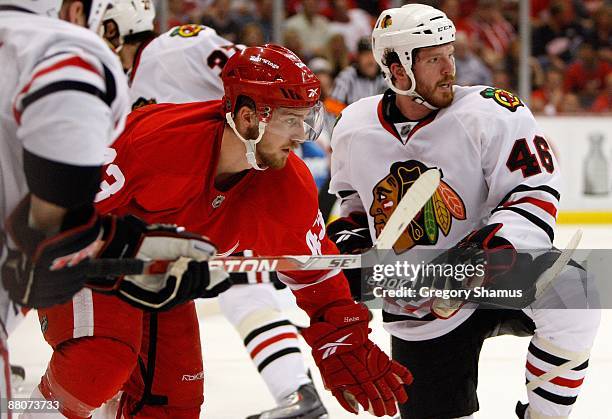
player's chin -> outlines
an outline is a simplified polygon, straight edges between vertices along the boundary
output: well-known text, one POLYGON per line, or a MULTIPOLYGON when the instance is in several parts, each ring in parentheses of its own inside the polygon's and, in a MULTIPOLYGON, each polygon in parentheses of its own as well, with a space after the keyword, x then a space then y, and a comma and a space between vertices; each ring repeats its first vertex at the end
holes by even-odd
POLYGON ((435 95, 432 99, 428 101, 429 103, 438 108, 444 108, 450 106, 454 98, 454 93, 452 92, 443 92, 445 93, 440 93, 435 95))
POLYGON ((267 166, 268 167, 272 169, 280 169, 284 168, 287 162, 288 158, 288 153, 283 152, 274 156, 273 158, 268 159, 267 166))

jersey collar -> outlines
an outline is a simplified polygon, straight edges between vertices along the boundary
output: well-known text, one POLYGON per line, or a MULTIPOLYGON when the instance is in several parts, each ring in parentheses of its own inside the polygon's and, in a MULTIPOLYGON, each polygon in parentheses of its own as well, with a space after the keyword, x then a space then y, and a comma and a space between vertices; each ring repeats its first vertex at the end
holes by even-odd
POLYGON ((140 62, 141 56, 144 50, 148 44, 152 42, 157 36, 153 35, 149 38, 144 40, 139 46, 136 51, 132 67, 128 73, 128 81, 130 86, 131 86, 140 62))
POLYGON ((381 124, 384 128, 403 144, 405 145, 414 134, 419 129, 433 121, 438 114, 438 110, 435 110, 422 119, 418 120, 411 120, 405 117, 396 105, 396 94, 392 89, 387 89, 383 95, 378 105, 378 117, 381 124))

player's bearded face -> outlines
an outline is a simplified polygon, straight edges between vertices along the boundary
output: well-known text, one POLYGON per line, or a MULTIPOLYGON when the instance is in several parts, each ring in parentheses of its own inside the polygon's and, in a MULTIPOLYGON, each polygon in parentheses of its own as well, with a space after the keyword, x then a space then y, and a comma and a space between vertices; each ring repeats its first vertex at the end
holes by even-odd
POLYGON ((451 43, 443 46, 426 48, 419 51, 417 57, 413 70, 417 85, 416 91, 430 104, 439 108, 448 107, 451 103, 454 96, 452 87, 455 80, 454 47, 451 43))
POLYGON ((263 137, 261 141, 257 146, 256 151, 258 162, 267 167, 274 169, 279 169, 284 167, 287 161, 290 152, 298 147, 305 137, 304 124, 304 119, 310 110, 309 108, 299 109, 280 108, 273 111, 272 117, 268 123, 263 137))

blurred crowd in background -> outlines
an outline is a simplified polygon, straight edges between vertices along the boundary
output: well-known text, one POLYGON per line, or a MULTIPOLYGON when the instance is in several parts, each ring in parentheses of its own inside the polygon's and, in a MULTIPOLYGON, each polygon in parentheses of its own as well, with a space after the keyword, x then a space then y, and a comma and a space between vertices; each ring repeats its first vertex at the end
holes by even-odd
MULTIPOLYGON (((592 112, 611 112, 612 86, 612 55, 610 26, 611 2, 604 0, 531 0, 532 37, 530 66, 532 77, 532 94, 528 104, 534 112, 550 115, 592 112)), ((368 39, 376 19, 381 11, 394 5, 388 0, 286 0, 283 44, 302 58, 321 79, 326 108, 331 119, 347 105, 363 97, 381 93, 386 88, 372 55, 368 39)), ((485 84, 517 92, 520 41, 518 36, 519 14, 519 0, 440 0, 436 1, 418 1, 440 8, 453 20, 457 28, 456 52, 457 84, 465 85, 485 84)), ((189 23, 201 23, 213 28, 222 36, 233 42, 250 46, 271 42, 273 0, 168 0, 168 27, 189 23)))

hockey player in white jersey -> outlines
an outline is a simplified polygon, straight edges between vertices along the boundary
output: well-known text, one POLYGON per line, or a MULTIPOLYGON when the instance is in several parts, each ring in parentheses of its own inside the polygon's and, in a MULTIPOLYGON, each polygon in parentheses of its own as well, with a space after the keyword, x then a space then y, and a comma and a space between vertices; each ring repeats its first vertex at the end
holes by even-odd
MULTIPOLYGON (((454 51, 455 27, 443 12, 426 5, 411 4, 382 12, 376 23, 372 37, 374 54, 385 75, 389 88, 385 94, 360 100, 343 110, 332 135, 332 175, 330 190, 341 198, 341 218, 328 227, 328 233, 344 254, 372 246, 362 233, 369 229, 371 239, 378 235, 398 202, 421 172, 431 168, 438 168, 443 176, 438 190, 396 243, 393 250, 399 254, 414 249, 550 249, 553 242, 561 178, 558 164, 548 143, 530 111, 520 98, 507 91, 485 86, 463 87, 453 85, 455 76, 454 51)), ((392 334, 392 357, 412 370, 415 382, 407 389, 409 401, 401 407, 401 417, 405 419, 469 417, 479 409, 476 392, 479 354, 484 338, 498 334, 533 335, 527 356, 526 374, 529 405, 517 404, 517 415, 522 418, 565 418, 569 416, 585 375, 589 354, 599 323, 599 310, 551 310, 535 308, 543 305, 538 300, 522 310, 479 310, 474 303, 446 307, 441 300, 426 299, 411 306, 385 305, 383 315, 386 330, 392 334)), ((586 273, 577 267, 567 266, 555 282, 556 286, 567 284, 572 291, 586 273)), ((503 272, 511 272, 511 263, 503 272)))
MULTIPOLYGON (((243 45, 236 45, 217 35, 213 29, 200 25, 185 25, 173 28, 157 37, 153 31, 154 7, 149 0, 115 0, 104 17, 105 37, 118 53, 129 76, 131 101, 133 109, 152 103, 181 103, 213 100, 223 98, 223 85, 219 76, 225 63, 243 45)), ((276 287, 281 285, 280 281, 269 282, 272 275, 251 274, 235 275, 233 279, 236 284, 219 296, 220 307, 224 315, 234 326, 243 340, 246 349, 279 407, 262 413, 260 417, 281 418, 318 418, 326 413, 310 377, 299 347, 298 330, 280 311, 276 287)))
MULTIPOLYGON (((121 248, 132 247, 136 256, 140 242, 148 241, 150 229, 143 224, 134 224, 124 218, 97 215, 92 204, 99 187, 106 149, 122 131, 129 106, 126 79, 119 62, 96 33, 109 1, 102 0, 0 0, 0 62, 3 78, 0 103, 3 121, 0 128, 0 237, 1 252, 0 325, 0 394, 3 400, 10 399, 10 392, 6 340, 20 307, 44 308, 67 302, 76 294, 85 311, 90 288, 83 288, 88 277, 84 274, 92 257, 105 257, 107 249, 116 246, 121 248)), ((57 372, 57 362, 67 365, 78 357, 68 348, 54 348, 55 352, 39 387, 34 390, 31 398, 51 400, 47 407, 58 409, 50 416, 63 417, 59 412, 82 412, 84 405, 74 401, 74 390, 85 385, 57 372)), ((152 277, 138 276, 135 291, 124 290, 122 282, 111 283, 134 298, 131 303, 144 308, 148 295, 141 286, 152 277)), ((201 242, 209 247, 209 252, 198 252, 197 256, 210 257, 216 249, 205 241, 183 233, 176 233, 183 243, 201 242)), ((166 238, 156 242, 158 249, 172 260, 182 255, 170 248, 166 238)), ((166 304, 179 303, 193 297, 183 289, 166 304)), ((27 418, 37 413, 26 411, 22 417, 27 418)), ((95 372, 87 379, 96 383, 95 372)))
POLYGON ((105 36, 117 53, 129 78, 131 103, 133 108, 152 103, 180 103, 215 100, 223 96, 223 92, 220 75, 225 62, 238 50, 245 47, 241 45, 235 45, 220 36, 211 28, 196 24, 188 24, 175 27, 158 36, 154 31, 153 22, 155 11, 152 1, 147 0, 132 1, 114 1, 105 17, 105 36))

